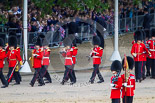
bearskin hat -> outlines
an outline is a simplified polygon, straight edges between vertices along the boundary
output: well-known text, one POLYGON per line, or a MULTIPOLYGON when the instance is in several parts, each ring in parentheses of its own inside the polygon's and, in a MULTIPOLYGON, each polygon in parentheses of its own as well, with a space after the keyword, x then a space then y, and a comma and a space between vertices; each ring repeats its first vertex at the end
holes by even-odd
POLYGON ((4 41, 1 37, 0 39, 0 47, 3 47, 4 45, 4 41))
POLYGON ((95 45, 100 45, 101 43, 101 41, 99 37, 97 36, 93 36, 92 44, 95 45))
POLYGON ((39 36, 36 40, 36 41, 35 45, 39 45, 41 48, 42 44, 42 40, 39 36))
MULTIPOLYGON (((134 61, 132 57, 128 56, 127 55, 127 60, 129 68, 130 69, 132 70, 134 66, 134 61)), ((122 66, 124 71, 124 58, 122 61, 122 66)))
POLYGON ((14 46, 15 49, 17 46, 17 37, 15 36, 10 36, 8 41, 9 47, 14 46))
POLYGON ((136 31, 134 37, 136 43, 137 41, 138 40, 143 40, 143 35, 141 31, 136 31))
POLYGON ((113 61, 113 62, 111 66, 111 71, 118 71, 116 72, 121 71, 122 66, 120 61, 117 60, 113 61))

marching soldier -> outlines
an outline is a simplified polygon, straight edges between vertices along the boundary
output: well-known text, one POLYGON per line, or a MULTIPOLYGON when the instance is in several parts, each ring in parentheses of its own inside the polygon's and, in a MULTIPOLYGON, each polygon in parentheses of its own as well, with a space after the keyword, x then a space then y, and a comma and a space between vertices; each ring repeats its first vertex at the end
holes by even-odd
POLYGON ((71 49, 73 50, 72 58, 73 62, 72 69, 73 79, 75 80, 73 80, 75 84, 76 82, 76 77, 74 69, 74 67, 76 63, 76 57, 78 50, 76 43, 75 42, 77 41, 73 42, 73 44, 71 45, 73 45, 71 49))
POLYGON ((18 60, 22 68, 23 65, 22 60, 22 59, 19 53, 16 48, 17 46, 17 40, 16 36, 10 36, 8 42, 9 46, 9 50, 6 55, 7 59, 8 58, 9 65, 8 80, 8 84, 11 80, 13 76, 16 82, 15 85, 21 84, 20 83, 20 79, 18 75, 15 71, 16 67, 18 63, 17 60, 18 60))
POLYGON ((143 54, 145 52, 150 55, 152 54, 148 51, 148 50, 143 42, 142 43, 143 38, 141 32, 142 31, 136 31, 135 33, 135 37, 134 38, 136 43, 133 44, 131 51, 132 56, 134 57, 135 65, 136 82, 138 82, 138 79, 140 83, 142 80, 142 74, 143 60, 144 57, 143 54))
POLYGON ((119 76, 121 71, 122 66, 121 65, 120 61, 116 60, 112 63, 111 68, 111 70, 113 74, 113 76, 111 78, 111 85, 110 83, 111 89, 111 94, 110 98, 112 99, 112 103, 120 103, 121 92, 122 82, 122 78, 119 76))
POLYGON ((50 59, 49 58, 51 50, 50 50, 48 46, 50 44, 48 42, 44 37, 43 42, 43 53, 42 64, 41 71, 42 77, 45 77, 48 81, 45 83, 52 83, 52 80, 48 71, 48 69, 47 71, 50 61, 50 59))
MULTIPOLYGON (((151 57, 147 54, 146 67, 146 76, 150 76, 150 59, 151 57)), ((150 39, 150 34, 146 29, 145 31, 146 35, 146 39, 144 40, 146 40, 146 44, 145 44, 147 49, 149 50, 149 46, 148 42, 150 39)))
MULTIPOLYGON (((133 103, 133 99, 135 88, 135 76, 132 74, 131 73, 132 69, 133 71, 134 62, 133 58, 128 56, 127 58, 128 66, 129 66, 128 70, 126 70, 126 73, 121 75, 122 79, 122 87, 123 87, 122 91, 122 95, 123 103, 133 103)), ((123 70, 124 70, 127 68, 124 66, 126 66, 124 61, 126 60, 124 58, 122 62, 123 70)))
POLYGON ((93 84, 95 79, 96 75, 97 74, 100 81, 96 82, 99 83, 105 82, 104 81, 104 80, 99 70, 99 66, 101 63, 101 59, 103 52, 103 48, 99 46, 101 43, 100 38, 97 36, 93 36, 93 41, 94 49, 93 47, 91 54, 90 52, 90 57, 93 57, 93 67, 94 67, 92 75, 89 81, 92 85, 93 84))
POLYGON ((3 85, 1 88, 5 88, 8 87, 8 83, 3 74, 2 70, 4 66, 4 60, 6 56, 5 50, 3 50, 4 42, 2 38, 0 38, 0 78, 3 85))
POLYGON ((65 64, 65 70, 63 79, 61 83, 63 86, 65 82, 67 82, 68 79, 72 80, 71 81, 71 85, 75 83, 73 80, 75 79, 73 79, 72 68, 73 62, 72 58, 73 54, 73 51, 70 46, 71 46, 71 42, 70 38, 67 38, 63 41, 65 48, 64 48, 59 52, 61 53, 64 58, 65 56, 65 61, 64 66, 65 64))
POLYGON ((32 52, 32 57, 29 58, 32 60, 32 65, 35 70, 34 76, 33 77, 30 83, 31 86, 33 87, 35 83, 36 79, 40 78, 39 79, 40 83, 39 81, 40 84, 37 86, 41 86, 45 85, 43 79, 41 75, 41 71, 40 73, 41 67, 42 65, 41 64, 43 56, 43 53, 41 48, 40 47, 42 46, 42 42, 41 38, 38 37, 36 43, 35 44, 35 48, 32 52))
POLYGON ((151 32, 152 36, 152 40, 148 40, 149 50, 150 51, 152 56, 150 58, 151 72, 151 78, 155 79, 155 29, 152 29, 151 32))

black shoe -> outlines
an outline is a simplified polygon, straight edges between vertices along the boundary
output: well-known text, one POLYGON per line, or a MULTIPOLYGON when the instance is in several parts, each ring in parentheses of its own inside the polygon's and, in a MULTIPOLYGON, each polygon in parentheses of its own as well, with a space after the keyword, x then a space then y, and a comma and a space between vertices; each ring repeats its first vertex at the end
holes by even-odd
POLYGON ((5 88, 9 86, 7 85, 5 85, 0 88, 5 88))
POLYGON ((139 79, 139 83, 143 82, 142 81, 142 79, 139 79))
POLYGON ((19 85, 21 83, 14 83, 14 85, 19 85))
POLYGON ((32 87, 35 85, 31 83, 29 83, 31 86, 32 87))
POLYGON ((147 78, 144 76, 143 79, 144 80, 147 78))
POLYGON ((155 77, 150 76, 152 77, 149 78, 154 79, 155 79, 155 77))
POLYGON ((147 72, 146 77, 150 76, 150 74, 151 73, 147 72))
POLYGON ((104 81, 105 80, 101 80, 96 83, 103 83, 104 81))
POLYGON ((63 81, 59 84, 64 85, 65 83, 65 81, 63 81))
POLYGON ((38 86, 42 86, 45 85, 44 82, 43 84, 39 84, 38 86))
POLYGON ((138 80, 135 81, 138 82, 138 80))
POLYGON ((92 85, 94 82, 93 80, 89 80, 89 81, 92 85))

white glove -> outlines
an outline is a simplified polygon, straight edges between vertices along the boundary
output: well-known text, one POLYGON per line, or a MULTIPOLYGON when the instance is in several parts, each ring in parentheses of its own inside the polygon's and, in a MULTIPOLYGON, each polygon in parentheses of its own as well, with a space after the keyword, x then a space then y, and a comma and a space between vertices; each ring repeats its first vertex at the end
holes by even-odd
POLYGON ((25 65, 21 65, 21 69, 23 66, 25 65))
POLYGON ((132 55, 135 57, 138 55, 135 53, 132 55))
POLYGON ((111 87, 115 87, 115 84, 110 84, 111 87))
POLYGON ((149 56, 152 57, 151 53, 149 56))
POLYGON ((124 87, 127 87, 127 83, 124 83, 124 87))

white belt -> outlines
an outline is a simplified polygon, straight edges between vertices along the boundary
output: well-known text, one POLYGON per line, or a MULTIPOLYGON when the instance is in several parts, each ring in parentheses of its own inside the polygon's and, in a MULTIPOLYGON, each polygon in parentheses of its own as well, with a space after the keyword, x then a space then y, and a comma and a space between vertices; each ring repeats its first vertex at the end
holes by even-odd
POLYGON ((97 56, 93 56, 93 58, 102 58, 98 56, 97 56))
POLYGON ((43 57, 43 59, 49 59, 49 57, 43 57))
POLYGON ((110 89, 119 89, 114 87, 113 87, 110 89))
POLYGON ((75 57, 77 56, 73 56, 71 57, 75 57))
POLYGON ((133 87, 133 85, 128 85, 125 87, 133 87))
POLYGON ((70 57, 65 57, 65 59, 73 59, 70 57))
POLYGON ((155 49, 150 49, 150 51, 155 51, 155 49))

